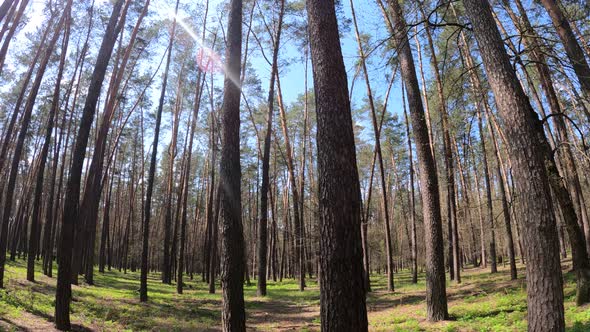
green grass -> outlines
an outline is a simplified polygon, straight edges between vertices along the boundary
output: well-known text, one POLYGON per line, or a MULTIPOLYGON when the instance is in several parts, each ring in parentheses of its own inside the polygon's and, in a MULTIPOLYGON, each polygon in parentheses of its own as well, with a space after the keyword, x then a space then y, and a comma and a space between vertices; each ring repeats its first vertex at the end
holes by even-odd
MULTIPOLYGON (((372 290, 367 299, 370 329, 376 331, 526 331, 526 292, 523 269, 519 268, 519 279, 511 282, 506 268, 501 268, 499 273, 492 275, 487 270, 469 269, 463 272, 463 282, 458 285, 447 280, 447 290, 451 320, 437 323, 426 322, 424 275, 420 276, 418 284, 411 284, 409 271, 405 271, 395 274, 395 292, 386 292, 386 278, 381 275, 372 275, 372 290)), ((185 279, 185 292, 181 295, 176 294, 176 285, 165 285, 160 282, 159 274, 150 274, 148 279, 149 303, 138 302, 139 272, 120 273, 116 269, 103 274, 96 272, 95 277, 95 287, 84 284, 73 286, 72 322, 78 326, 101 331, 190 331, 219 330, 221 298, 219 284, 216 294, 209 294, 208 285, 200 281, 200 276, 195 276, 195 280, 185 279)), ((255 281, 244 288, 248 326, 256 330, 269 331, 286 328, 304 331, 319 331, 319 291, 314 279, 307 279, 308 290, 299 293, 297 282, 289 279, 282 282, 268 282, 268 297, 257 297, 255 281)), ((36 275, 37 281, 33 283, 26 281, 26 266, 23 260, 7 263, 5 289, 0 290, 0 329, 15 330, 27 327, 50 328, 54 310, 55 279, 43 276, 39 265, 36 275)), ((575 307, 575 279, 569 272, 564 275, 565 314, 568 331, 590 331, 590 306, 575 307)))

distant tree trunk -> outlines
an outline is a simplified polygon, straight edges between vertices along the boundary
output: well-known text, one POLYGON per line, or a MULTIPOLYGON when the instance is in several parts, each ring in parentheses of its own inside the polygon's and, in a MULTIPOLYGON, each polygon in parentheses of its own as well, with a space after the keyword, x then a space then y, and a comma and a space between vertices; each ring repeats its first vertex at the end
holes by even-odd
POLYGON ((166 197, 164 209, 164 236, 162 262, 162 282, 166 284, 171 284, 172 280, 172 261, 171 245, 172 235, 176 230, 176 226, 172 231, 172 220, 173 216, 172 207, 172 197, 174 193, 175 186, 174 175, 174 164, 177 153, 177 141, 181 111, 182 92, 184 79, 183 74, 185 65, 183 62, 180 72, 177 89, 175 106, 174 106, 172 118, 172 135, 169 147, 167 152, 169 160, 167 172, 166 197))
MULTIPOLYGON (((167 52, 168 52, 159 102, 156 116, 156 120, 154 132, 154 139, 152 148, 152 152, 148 174, 148 184, 144 209, 143 231, 141 265, 140 286, 140 302, 148 302, 147 288, 148 260, 149 242, 149 225, 151 217, 151 207, 155 173, 155 169, 157 165, 157 149, 158 145, 162 113, 167 84, 169 70, 171 59, 172 47, 174 40, 176 28, 176 15, 173 21, 167 52)), ((175 14, 178 9, 179 0, 177 0, 175 14)))
POLYGON ((521 203, 525 213, 523 221, 524 235, 526 242, 526 257, 528 261, 526 268, 527 281, 528 325, 529 331, 564 331, 564 323, 563 292, 556 224, 550 193, 550 186, 545 166, 542 148, 537 143, 539 139, 537 132, 541 124, 518 80, 505 50, 501 36, 495 23, 489 3, 482 0, 464 0, 466 13, 472 24, 489 81, 495 96, 498 109, 505 123, 510 123, 506 128, 507 136, 510 140, 509 150, 512 158, 515 183, 518 190, 523 196, 521 203))
POLYGON ((294 271, 298 272, 299 282, 299 290, 303 291, 305 287, 305 264, 303 240, 303 221, 299 212, 299 202, 300 198, 296 179, 293 153, 293 149, 291 145, 287 122, 285 107, 283 101, 279 74, 277 70, 276 76, 277 82, 279 112, 281 120, 281 125, 285 142, 285 157, 289 174, 289 178, 292 196, 293 205, 294 227, 294 243, 295 247, 294 264, 294 271))
MULTIPOLYGON (((25 96, 27 91, 26 87, 28 86, 33 74, 35 67, 38 62, 39 58, 43 53, 42 47, 38 47, 31 63, 22 82, 22 88, 18 95, 13 112, 7 125, 5 125, 4 132, 4 137, 2 141, 2 145, 0 151, 0 170, 5 174, 10 173, 4 169, 9 155, 9 148, 10 148, 17 119, 21 109, 22 104, 25 100, 25 96)), ((0 288, 3 288, 3 279, 5 259, 7 243, 4 246, 4 253, 0 253, 0 288)), ((7 239, 7 235, 3 229, 8 230, 8 224, 2 224, 0 232, 0 243, 3 236, 7 239)), ((0 178, 0 201, 2 201, 2 197, 4 193, 5 178, 0 178)), ((40 45, 44 45, 51 29, 45 29, 45 31, 42 35, 40 45)))
MULTIPOLYGON (((3 281, 5 268, 8 228, 12 211, 13 200, 15 195, 16 181, 19 171, 19 167, 26 137, 31 120, 32 113, 47 65, 53 52, 53 49, 59 37, 67 15, 64 13, 57 24, 52 28, 54 28, 51 40, 45 46, 45 50, 42 57, 24 107, 20 125, 20 130, 14 148, 12 161, 7 184, 2 216, 2 223, 0 233, 0 288, 3 288, 3 281)), ((28 223, 28 217, 24 221, 25 227, 28 223)), ((51 25, 45 28, 51 31, 51 25)), ((18 113, 18 108, 14 108, 14 112, 18 113)), ((27 232, 22 232, 26 236, 27 232)), ((40 47, 44 47, 42 43, 40 47)))
POLYGON ((427 305, 427 316, 429 320, 436 321, 448 319, 442 231, 442 222, 436 170, 432 155, 427 127, 412 53, 407 35, 407 30, 401 7, 397 0, 389 1, 395 30, 395 35, 403 78, 405 83, 412 122, 412 126, 420 169, 420 181, 422 200, 425 231, 426 255, 427 305))
POLYGON ((480 142, 482 150, 483 172, 486 195, 486 218, 490 227, 490 241, 489 248, 491 273, 497 273, 496 243, 495 238, 495 228, 493 212, 493 205, 491 183, 489 172, 489 166, 487 156, 487 152, 481 115, 478 111, 478 129, 480 137, 480 142))
POLYGON ((239 84, 241 60, 242 25, 242 0, 231 0, 228 20, 227 35, 226 66, 222 112, 222 144, 220 166, 220 204, 222 228, 221 265, 222 299, 222 331, 245 331, 245 315, 243 290, 244 272, 244 244, 242 220, 241 195, 240 144, 240 97, 241 88, 239 84))
MULTIPOLYGON (((182 219, 181 223, 180 246, 178 265, 177 284, 177 293, 182 294, 183 292, 183 278, 185 258, 186 226, 187 223, 188 197, 191 169, 192 153, 193 143, 199 111, 201 106, 202 95, 204 90, 203 87, 205 82, 206 76, 200 69, 197 75, 197 84, 195 90, 195 99, 193 108, 192 121, 190 126, 189 145, 187 155, 187 164, 185 169, 183 195, 182 219)), ((204 40, 206 28, 209 5, 209 1, 206 1, 204 19, 202 30, 202 40, 204 40)), ((195 214, 199 213, 196 210, 195 214)))
POLYGON ((346 73, 342 56, 334 1, 316 0, 307 0, 307 7, 316 103, 318 160, 320 232, 320 310, 322 331, 367 331, 367 321, 361 241, 361 197, 359 183, 350 103, 348 93, 346 73))
POLYGON ((266 296, 266 280, 267 258, 268 247, 267 243, 268 205, 269 179, 270 149, 271 145, 272 125, 272 121, 274 110, 274 93, 275 80, 278 69, 278 56, 284 11, 285 0, 281 0, 277 26, 276 35, 274 39, 272 64, 267 106, 268 105, 267 123, 264 143, 262 165, 262 181, 260 191, 260 220, 258 230, 258 238, 257 247, 258 251, 257 296, 266 296))
POLYGON ((386 176, 384 167, 380 139, 380 131, 378 127, 377 118, 368 72, 366 65, 365 53, 363 49, 353 4, 353 0, 350 0, 350 3, 359 53, 361 62, 360 65, 362 69, 366 85, 368 99, 371 112, 371 117, 374 131, 375 143, 375 148, 379 164, 382 195, 382 201, 384 217, 385 241, 387 265, 387 269, 388 291, 394 291, 393 264, 393 255, 388 202, 387 193, 387 187, 385 179, 386 176))
POLYGON ((409 119, 406 111, 405 102, 404 105, 404 115, 406 126, 406 132, 408 147, 408 154, 410 165, 409 176, 409 185, 410 189, 408 193, 409 197, 410 212, 411 234, 411 247, 412 269, 412 283, 416 284, 418 279, 417 248, 416 216, 415 206, 414 179, 414 169, 412 147, 411 141, 409 119))
POLYGON ((66 191, 60 243, 60 262, 58 272, 58 276, 55 311, 56 327, 61 330, 70 330, 70 324, 69 312, 71 296, 71 263, 74 230, 79 214, 80 185, 83 165, 89 136, 99 96, 113 48, 122 25, 117 25, 124 0, 118 0, 115 4, 98 54, 96 63, 91 78, 87 96, 83 110, 80 126, 72 154, 72 159, 66 191))

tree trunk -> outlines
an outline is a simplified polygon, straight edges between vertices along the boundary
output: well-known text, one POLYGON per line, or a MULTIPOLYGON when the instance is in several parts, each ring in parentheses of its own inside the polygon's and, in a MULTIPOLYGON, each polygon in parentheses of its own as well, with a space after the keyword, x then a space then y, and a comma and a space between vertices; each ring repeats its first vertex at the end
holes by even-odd
POLYGON ((583 50, 577 40, 567 19, 561 9, 560 6, 559 0, 540 0, 551 18, 553 24, 561 40, 567 55, 577 76, 585 98, 590 99, 590 67, 585 57, 583 50))
POLYGON ((346 74, 341 49, 334 1, 316 0, 307 0, 307 8, 316 102, 318 162, 320 230, 320 310, 322 331, 366 331, 368 326, 365 301, 364 275, 362 261, 361 234, 361 200, 350 104, 348 93, 346 74))
MULTIPOLYGON (((148 260, 149 242, 149 225, 151 217, 151 209, 156 163, 157 165, 157 149, 158 145, 162 113, 167 84, 168 75, 171 59, 172 47, 174 40, 176 28, 176 16, 175 14, 172 27, 167 52, 168 52, 159 102, 156 116, 156 120, 154 132, 154 139, 152 147, 152 152, 148 174, 148 184, 144 209, 143 231, 141 265, 140 286, 140 302, 147 302, 148 298, 147 289, 148 260)), ((175 12, 176 13, 178 9, 179 0, 177 0, 175 12)))
POLYGON ((83 110, 80 126, 73 150, 68 182, 67 184, 61 233, 60 248, 60 262, 58 272, 58 276, 55 311, 56 327, 61 330, 70 330, 70 324, 69 312, 71 296, 71 264, 74 230, 79 214, 80 185, 83 165, 89 136, 101 89, 114 45, 122 25, 117 25, 124 0, 118 0, 115 4, 98 54, 96 63, 91 78, 87 96, 83 110))
POLYGON ((258 251, 257 296, 266 296, 266 281, 267 257, 268 247, 267 243, 268 205, 269 179, 270 149, 271 145, 272 125, 272 119, 274 111, 274 90, 275 80, 278 69, 278 56, 284 11, 284 0, 281 0, 277 26, 276 36, 274 38, 273 53, 267 105, 268 109, 266 131, 264 142, 262 165, 262 181, 260 191, 260 220, 258 230, 258 238, 257 249, 258 251))
POLYGON ((370 82, 365 60, 365 53, 363 49, 353 4, 353 0, 350 0, 350 3, 359 53, 361 60, 360 64, 362 69, 366 85, 368 101, 371 112, 371 117, 374 131, 375 141, 375 148, 379 164, 382 195, 382 202, 384 214, 385 244, 386 250, 388 291, 393 292, 394 290, 393 265, 393 255, 388 202, 387 195, 387 188, 385 178, 385 171, 383 161, 380 139, 380 131, 378 127, 377 119, 370 82))
MULTIPOLYGON (((34 281, 35 257, 38 252, 38 243, 37 239, 39 234, 41 211, 41 201, 43 190, 44 176, 45 168, 51 140, 51 136, 54 126, 55 118, 58 111, 60 92, 60 88, 69 40, 71 7, 72 1, 70 0, 64 10, 65 28, 62 39, 63 39, 60 60, 52 102, 43 145, 39 158, 39 162, 36 179, 31 226, 29 237, 29 244, 27 262, 27 281, 34 281)), ((46 226, 45 232, 48 231, 46 226)))
POLYGON ((525 213, 523 221, 524 237, 526 239, 527 277, 528 331, 560 331, 565 330, 563 304, 563 292, 556 224, 550 193, 550 185, 545 167, 542 148, 536 142, 540 141, 537 133, 540 123, 512 68, 500 34, 494 20, 489 2, 480 0, 463 0, 467 15, 471 21, 489 81, 495 96, 499 112, 507 126, 506 133, 510 141, 509 150, 513 163, 514 178, 517 189, 523 196, 521 203, 525 213))
POLYGON ((422 101, 412 53, 407 35, 406 24, 398 0, 389 1, 395 30, 395 36, 403 78, 405 83, 413 130, 420 169, 420 181, 424 220, 426 249, 427 311, 427 318, 432 321, 444 320, 448 318, 442 232, 442 221, 440 209, 440 201, 438 189, 438 181, 427 129, 422 101))
POLYGON ((222 144, 220 166, 220 192, 221 232, 222 238, 221 257, 222 305, 222 331, 245 331, 245 316, 243 286, 244 276, 244 244, 242 220, 241 193, 240 136, 240 98, 241 88, 239 83, 241 60, 242 22, 242 0, 231 0, 227 28, 227 41, 223 103, 222 108, 222 144))

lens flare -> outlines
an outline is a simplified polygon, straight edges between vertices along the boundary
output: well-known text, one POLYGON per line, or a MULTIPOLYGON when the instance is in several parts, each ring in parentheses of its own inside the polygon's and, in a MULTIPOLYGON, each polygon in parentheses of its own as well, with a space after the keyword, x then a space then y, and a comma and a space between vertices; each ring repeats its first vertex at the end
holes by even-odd
POLYGON ((226 70, 225 66, 219 54, 205 44, 203 39, 197 35, 194 31, 185 21, 181 15, 170 8, 167 11, 171 19, 175 19, 177 24, 191 37, 198 46, 198 50, 196 56, 197 64, 202 71, 212 73, 222 73, 234 84, 238 87, 240 87, 240 79, 231 75, 230 71, 226 70))

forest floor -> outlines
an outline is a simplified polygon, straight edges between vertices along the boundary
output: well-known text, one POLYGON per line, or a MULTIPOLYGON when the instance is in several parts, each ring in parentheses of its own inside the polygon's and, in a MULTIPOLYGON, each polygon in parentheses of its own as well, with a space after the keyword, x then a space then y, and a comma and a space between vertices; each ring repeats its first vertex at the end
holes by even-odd
MULTIPOLYGON (((392 293, 385 291, 385 276, 372 276, 372 291, 367 298, 370 331, 526 331, 526 293, 523 267, 519 266, 519 280, 510 281, 508 267, 499 266, 499 273, 491 275, 488 269, 466 269, 462 275, 462 284, 447 281, 447 290, 451 320, 437 323, 426 322, 424 275, 418 284, 411 284, 409 271, 405 271, 395 274, 396 291, 392 293)), ((95 273, 95 287, 84 284, 73 286, 72 323, 77 331, 219 331, 221 298, 219 287, 216 294, 209 294, 207 285, 195 276, 195 280, 187 280, 184 295, 177 295, 175 285, 163 285, 159 280, 159 274, 150 274, 149 279, 149 303, 140 303, 138 299, 139 272, 122 273, 114 269, 104 274, 95 273)), ((307 279, 308 289, 299 293, 296 281, 269 282, 267 298, 257 297, 255 281, 245 288, 246 309, 248 331, 319 331, 319 291, 315 280, 307 279)), ((0 331, 53 331, 54 299, 56 280, 43 275, 39 265, 35 283, 27 282, 25 262, 21 260, 7 263, 5 289, 0 290, 0 331)), ((575 283, 572 273, 565 273, 565 315, 568 331, 590 331, 590 306, 576 307, 574 302, 575 296, 575 283)), ((572 266, 567 260, 563 267, 565 272, 572 266)))

